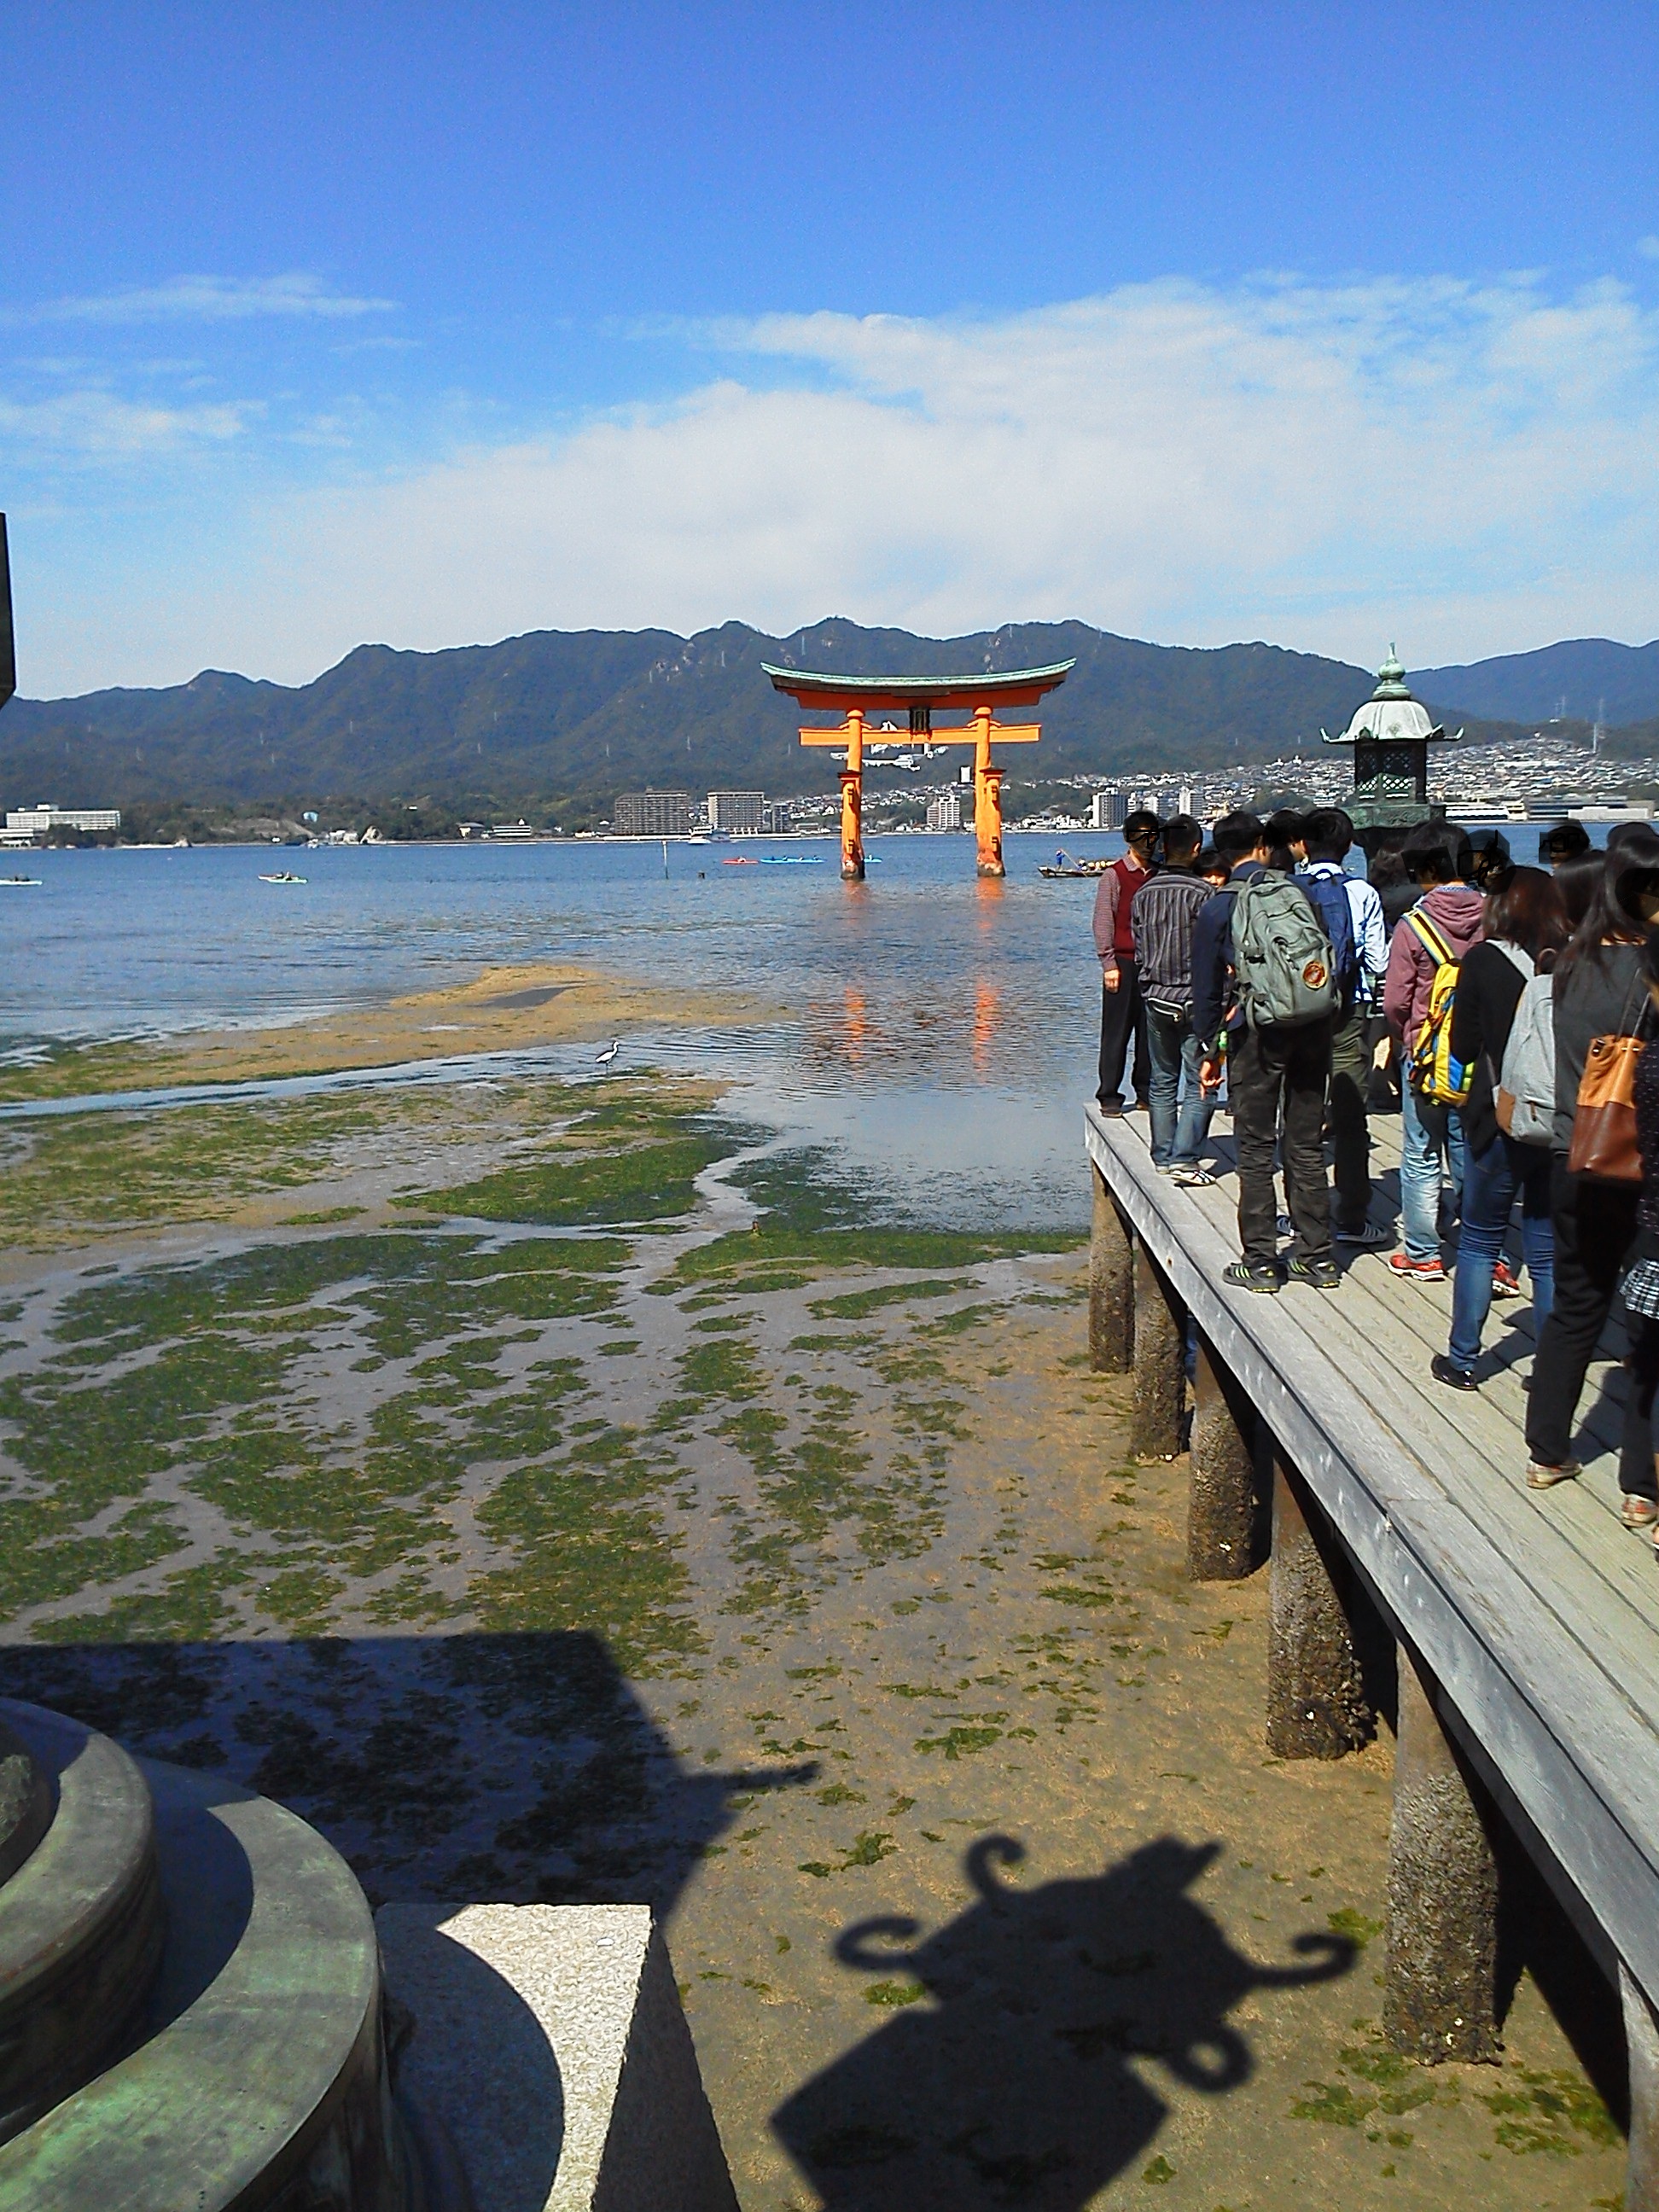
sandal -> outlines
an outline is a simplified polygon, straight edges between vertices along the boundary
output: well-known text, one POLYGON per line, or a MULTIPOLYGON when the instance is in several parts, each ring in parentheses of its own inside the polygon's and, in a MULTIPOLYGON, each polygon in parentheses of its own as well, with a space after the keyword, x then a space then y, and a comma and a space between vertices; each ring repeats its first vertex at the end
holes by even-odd
POLYGON ((1638 1493, 1624 1493, 1621 1499, 1621 1520, 1626 1528, 1639 1530, 1652 1530, 1659 1521, 1659 1502, 1638 1493))
POLYGON ((1582 1471, 1580 1463, 1569 1460, 1555 1465, 1530 1461, 1526 1469, 1526 1482, 1530 1490, 1543 1490, 1577 1478, 1582 1471))

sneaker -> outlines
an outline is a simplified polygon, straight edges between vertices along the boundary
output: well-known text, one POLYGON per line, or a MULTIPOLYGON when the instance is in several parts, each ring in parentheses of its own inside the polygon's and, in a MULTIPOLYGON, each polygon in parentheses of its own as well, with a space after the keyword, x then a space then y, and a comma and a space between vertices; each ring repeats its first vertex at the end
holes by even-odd
POLYGON ((1473 1370, 1455 1364, 1447 1355, 1436 1354, 1431 1360, 1431 1374, 1434 1379, 1449 1388, 1465 1392, 1476 1392, 1480 1388, 1473 1370))
POLYGON ((1391 1253, 1387 1264, 1394 1273, 1423 1282, 1438 1282, 1447 1279, 1447 1271, 1439 1255, 1422 1260, 1413 1259, 1408 1253, 1402 1250, 1391 1253))
POLYGON ((1659 1502, 1639 1494, 1626 1492, 1621 1498, 1621 1519, 1625 1526, 1633 1529, 1652 1531, 1659 1522, 1659 1502))
POLYGON ((1097 1110, 1103 1118, 1121 1118, 1123 1110, 1121 1102, 1117 1101, 1108 1102, 1097 1100, 1097 1110))
POLYGON ((1186 1188, 1195 1188, 1212 1187, 1216 1181, 1215 1176, 1200 1165, 1194 1164, 1176 1165, 1170 1171, 1176 1187, 1186 1188))
POLYGON ((1148 1097, 1138 1094, 1132 1102, 1128 1110, 1138 1113, 1147 1113, 1150 1109, 1148 1097))
POLYGON ((1582 1471, 1580 1463, 1569 1459, 1556 1465, 1529 1460, 1526 1472, 1526 1480, 1528 1487, 1534 1490, 1543 1490, 1577 1478, 1582 1471))
POLYGON ((1365 1249, 1375 1249, 1392 1242, 1392 1231, 1368 1220, 1354 1229, 1335 1228, 1333 1232, 1334 1241, 1346 1245, 1365 1249))
POLYGON ((1500 1261, 1494 1265, 1491 1295, 1495 1301, 1518 1297, 1522 1295, 1521 1285, 1514 1272, 1506 1262, 1500 1261))
POLYGON ((1281 1271, 1276 1263, 1256 1264, 1242 1260, 1228 1266, 1224 1271, 1224 1281, 1233 1286, 1263 1293, 1276 1294, 1282 1286, 1281 1271))
POLYGON ((1341 1273, 1334 1261, 1327 1257, 1291 1258, 1286 1270, 1289 1279, 1321 1291, 1328 1291, 1340 1288, 1341 1273))

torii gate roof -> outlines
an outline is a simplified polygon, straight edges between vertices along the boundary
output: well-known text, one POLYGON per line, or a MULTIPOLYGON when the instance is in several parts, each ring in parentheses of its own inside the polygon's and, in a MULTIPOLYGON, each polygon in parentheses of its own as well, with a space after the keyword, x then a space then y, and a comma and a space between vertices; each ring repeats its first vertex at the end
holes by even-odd
POLYGON ((803 671, 760 664, 777 691, 793 696, 802 707, 831 708, 988 703, 1033 704, 1063 682, 1076 663, 1073 659, 1041 667, 1018 671, 955 675, 854 676, 803 671))

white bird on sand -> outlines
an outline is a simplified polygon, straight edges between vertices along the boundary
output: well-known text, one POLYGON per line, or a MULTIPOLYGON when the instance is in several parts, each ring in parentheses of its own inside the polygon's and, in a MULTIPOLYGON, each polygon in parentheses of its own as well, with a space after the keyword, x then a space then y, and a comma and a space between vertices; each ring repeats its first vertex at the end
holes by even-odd
POLYGON ((609 1066, 617 1055, 620 1049, 619 1040, 612 1040, 609 1046, 597 1056, 596 1065, 602 1067, 609 1066))

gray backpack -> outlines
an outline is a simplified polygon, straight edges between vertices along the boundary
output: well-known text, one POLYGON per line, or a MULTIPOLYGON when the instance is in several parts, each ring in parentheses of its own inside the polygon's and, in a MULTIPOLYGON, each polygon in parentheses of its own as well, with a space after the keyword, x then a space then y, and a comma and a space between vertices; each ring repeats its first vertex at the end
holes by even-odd
POLYGON ((1304 890, 1282 872, 1269 870, 1238 885, 1232 913, 1234 967, 1238 1000, 1248 1023, 1254 1028, 1283 1030, 1312 1023, 1338 1012, 1341 995, 1332 948, 1321 920, 1304 890))
MULTIPOLYGON (((1555 1060, 1553 1031, 1553 979, 1549 975, 1532 975, 1525 982, 1514 1014, 1494 1092, 1495 1117, 1504 1133, 1518 1142, 1546 1146, 1552 1141, 1555 1107, 1555 1060)), ((1500 948, 1515 958, 1511 947, 1504 945, 1500 948)))

